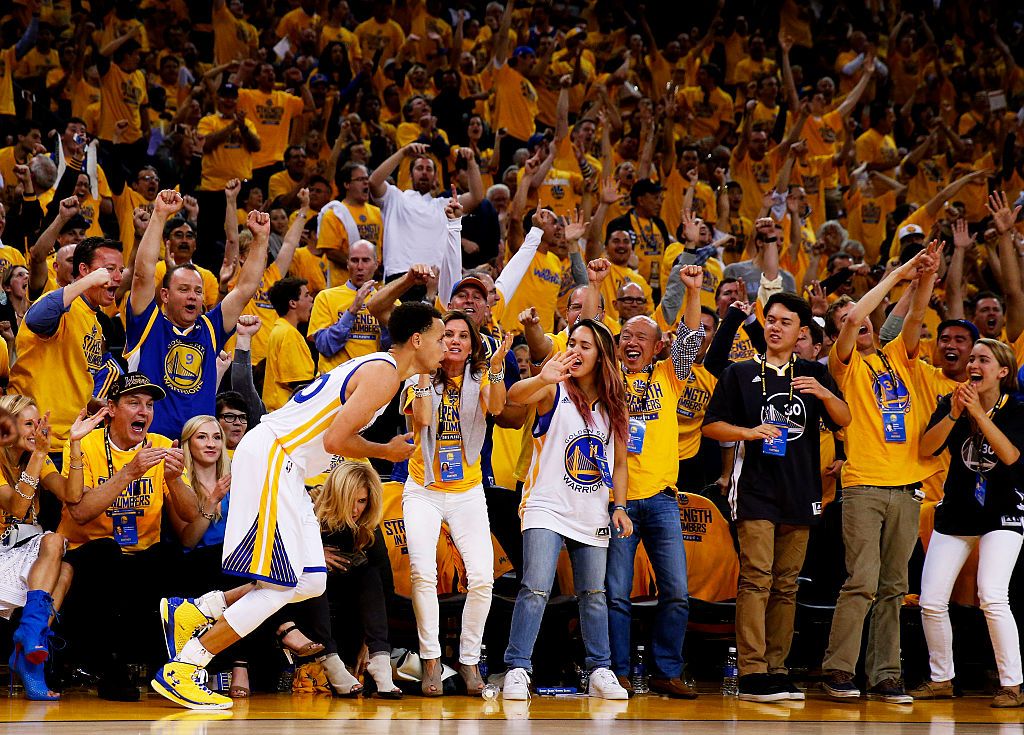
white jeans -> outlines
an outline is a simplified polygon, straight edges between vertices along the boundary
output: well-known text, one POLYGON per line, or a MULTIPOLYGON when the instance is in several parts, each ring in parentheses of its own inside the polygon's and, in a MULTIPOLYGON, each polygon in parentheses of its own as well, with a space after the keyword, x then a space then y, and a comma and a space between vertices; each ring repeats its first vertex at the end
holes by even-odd
POLYGON ((952 631, 948 613, 949 600, 956 578, 975 545, 979 545, 979 560, 977 581, 980 604, 985 616, 995 655, 1001 686, 1013 686, 1024 683, 1017 627, 1008 602, 1008 586, 1024 537, 1018 533, 1006 530, 996 530, 980 536, 954 536, 933 532, 927 552, 923 570, 920 601, 923 625, 929 651, 932 681, 948 681, 954 678, 952 631))
POLYGON ((409 557, 413 607, 416 617, 421 658, 428 659, 440 658, 439 629, 439 608, 437 594, 437 546, 442 522, 447 522, 453 539, 465 565, 467 593, 462 619, 459 658, 461 664, 473 665, 479 662, 483 632, 491 602, 493 582, 493 549, 489 527, 486 502, 482 484, 465 492, 449 493, 427 489, 408 479, 403 494, 403 512, 409 557))

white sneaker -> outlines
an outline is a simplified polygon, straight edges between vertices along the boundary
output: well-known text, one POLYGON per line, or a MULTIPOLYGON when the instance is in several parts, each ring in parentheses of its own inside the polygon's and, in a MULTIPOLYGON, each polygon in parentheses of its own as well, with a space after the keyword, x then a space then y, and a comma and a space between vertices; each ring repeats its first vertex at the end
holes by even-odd
POLYGON ((530 677, 528 672, 522 668, 513 668, 507 671, 502 688, 502 698, 509 700, 526 700, 530 698, 530 677))
POLYGON ((627 691, 620 685, 617 678, 611 670, 607 668, 597 668, 590 672, 588 692, 589 696, 612 700, 627 700, 629 696, 627 691))

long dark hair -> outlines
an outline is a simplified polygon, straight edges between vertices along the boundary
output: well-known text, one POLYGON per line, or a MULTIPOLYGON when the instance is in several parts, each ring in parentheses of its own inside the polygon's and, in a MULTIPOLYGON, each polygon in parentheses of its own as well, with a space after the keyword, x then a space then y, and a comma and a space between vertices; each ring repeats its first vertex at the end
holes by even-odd
MULTIPOLYGON (((603 324, 591 319, 580 319, 569 330, 569 339, 581 327, 588 327, 593 334, 598 354, 594 379, 599 401, 607 411, 612 435, 624 443, 628 440, 628 413, 624 386, 611 331, 603 324)), ((574 379, 570 378, 564 384, 569 397, 587 424, 594 424, 589 401, 574 379)))
MULTIPOLYGON (((471 352, 468 359, 471 366, 471 375, 477 382, 481 379, 487 366, 487 355, 479 332, 466 312, 459 310, 453 310, 446 313, 441 319, 446 327, 452 320, 463 320, 467 325, 469 330, 471 343, 471 352)), ((435 386, 444 386, 449 383, 454 376, 448 376, 443 366, 438 367, 434 374, 432 381, 435 386)))

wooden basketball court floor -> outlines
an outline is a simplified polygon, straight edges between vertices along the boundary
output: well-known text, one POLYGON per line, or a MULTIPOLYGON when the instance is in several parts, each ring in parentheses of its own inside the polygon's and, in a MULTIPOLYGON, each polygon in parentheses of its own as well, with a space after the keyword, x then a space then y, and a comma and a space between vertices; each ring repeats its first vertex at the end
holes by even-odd
POLYGON ((267 694, 238 702, 232 710, 216 713, 183 711, 151 692, 136 704, 106 702, 86 693, 70 693, 59 703, 35 703, 19 697, 0 698, 0 733, 87 733, 91 735, 264 735, 317 735, 324 733, 351 735, 568 735, 577 731, 595 735, 681 735, 729 734, 746 735, 859 735, 865 733, 909 735, 948 735, 952 734, 1019 735, 1024 732, 1024 709, 998 710, 989 707, 989 697, 967 697, 937 702, 921 702, 912 706, 867 702, 836 703, 812 691, 805 702, 755 704, 707 692, 695 701, 679 701, 657 696, 638 697, 625 703, 580 697, 535 697, 529 702, 488 701, 461 696, 432 699, 409 696, 398 702, 370 699, 344 700, 322 695, 267 694))

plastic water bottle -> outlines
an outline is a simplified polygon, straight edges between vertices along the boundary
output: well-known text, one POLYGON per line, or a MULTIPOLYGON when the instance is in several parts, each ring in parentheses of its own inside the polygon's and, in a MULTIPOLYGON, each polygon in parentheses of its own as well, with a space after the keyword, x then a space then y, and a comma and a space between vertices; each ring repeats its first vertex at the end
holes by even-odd
POLYGON ((478 665, 478 669, 481 679, 486 682, 488 678, 489 668, 487 656, 487 649, 485 644, 482 644, 481 647, 478 665))
POLYGON ((590 674, 589 670, 581 667, 577 664, 575 667, 580 684, 578 691, 584 693, 589 692, 589 680, 590 674))
POLYGON ((486 645, 481 645, 481 650, 478 665, 479 674, 484 683, 484 687, 481 691, 481 695, 483 699, 488 701, 496 699, 500 690, 498 686, 492 684, 488 681, 489 675, 489 669, 486 645))
POLYGON ((638 644, 635 649, 630 675, 630 683, 635 695, 640 695, 649 693, 648 680, 646 673, 645 660, 645 648, 642 644, 638 644))
POLYGON ((738 671, 737 652, 735 647, 729 647, 724 666, 723 667, 723 677, 721 691, 722 695, 727 696, 738 696, 738 671))

